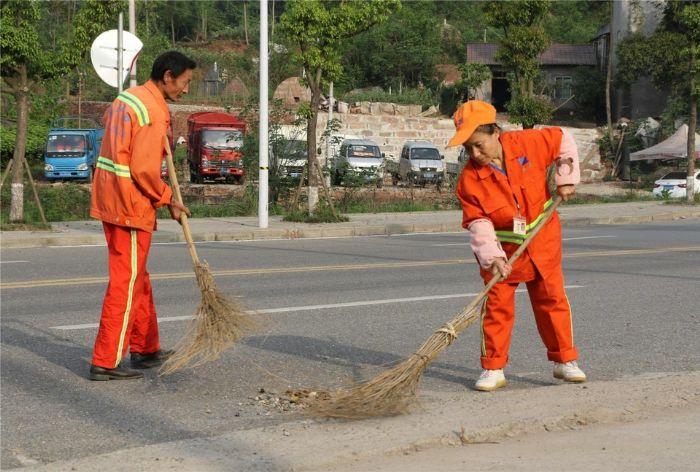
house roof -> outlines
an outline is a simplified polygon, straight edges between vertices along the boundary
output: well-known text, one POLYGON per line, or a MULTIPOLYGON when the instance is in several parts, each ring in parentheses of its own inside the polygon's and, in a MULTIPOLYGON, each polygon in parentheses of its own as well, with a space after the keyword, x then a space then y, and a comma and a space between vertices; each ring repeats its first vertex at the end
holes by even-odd
MULTIPOLYGON (((564 44, 554 43, 545 51, 539 57, 542 65, 586 65, 595 66, 596 62, 594 44, 564 44)), ((501 65, 494 57, 500 45, 493 43, 467 43, 467 62, 491 65, 501 65)))

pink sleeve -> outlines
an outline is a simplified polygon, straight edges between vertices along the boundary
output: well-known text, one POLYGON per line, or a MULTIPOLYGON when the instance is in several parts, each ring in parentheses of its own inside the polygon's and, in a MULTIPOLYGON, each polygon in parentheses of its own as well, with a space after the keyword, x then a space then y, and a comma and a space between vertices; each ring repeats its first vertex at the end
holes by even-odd
POLYGON ((554 178, 556 186, 569 185, 577 185, 580 181, 580 167, 577 147, 573 136, 567 131, 562 128, 562 138, 559 155, 555 160, 556 170, 554 178))
POLYGON ((476 256, 481 266, 485 268, 489 268, 496 258, 501 258, 506 259, 506 254, 502 248, 496 236, 495 230, 491 221, 486 219, 478 219, 470 223, 468 227, 470 234, 470 242, 472 250, 476 256))

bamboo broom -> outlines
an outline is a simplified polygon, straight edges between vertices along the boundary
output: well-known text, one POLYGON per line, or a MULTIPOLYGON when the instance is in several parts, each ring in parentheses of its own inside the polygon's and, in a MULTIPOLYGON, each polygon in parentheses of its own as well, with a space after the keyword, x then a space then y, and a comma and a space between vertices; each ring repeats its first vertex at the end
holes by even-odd
MULTIPOLYGON (((347 389, 340 389, 333 392, 322 392, 309 399, 309 413, 316 416, 355 419, 403 414, 407 410, 415 396, 416 388, 422 374, 429 364, 448 346, 452 343, 461 332, 479 318, 478 305, 485 299, 492 287, 502 279, 500 273, 495 275, 473 301, 451 320, 435 331, 420 347, 415 353, 391 369, 369 380, 347 389)), ((508 261, 512 265, 522 254, 533 239, 550 218, 562 200, 559 195, 544 213, 543 217, 508 261)))
MULTIPOLYGON (((185 335, 175 346, 175 351, 161 366, 160 375, 167 375, 187 367, 193 368, 219 358, 223 351, 254 328, 255 324, 239 302, 230 300, 219 292, 207 263, 199 260, 193 241, 188 223, 188 217, 183 212, 180 219, 186 241, 193 263, 196 278, 202 297, 196 312, 185 335)), ((166 158, 169 175, 177 200, 184 204, 178 182, 170 145, 166 136, 165 140, 166 158)))

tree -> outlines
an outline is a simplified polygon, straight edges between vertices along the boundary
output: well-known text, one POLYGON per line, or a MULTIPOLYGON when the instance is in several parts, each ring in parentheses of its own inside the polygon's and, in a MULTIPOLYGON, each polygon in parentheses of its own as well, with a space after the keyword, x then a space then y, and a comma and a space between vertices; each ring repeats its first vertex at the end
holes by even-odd
POLYGON ((648 38, 640 34, 630 36, 621 42, 618 47, 619 70, 618 79, 622 84, 630 84, 638 78, 646 75, 650 76, 653 84, 658 88, 668 87, 675 96, 685 97, 687 101, 688 125, 689 129, 687 147, 688 162, 687 169, 687 199, 692 202, 694 198, 695 146, 695 131, 697 127, 697 105, 700 94, 700 3, 693 1, 667 2, 662 21, 658 29, 648 38))
POLYGON ((295 54, 298 61, 304 68, 308 85, 311 91, 311 101, 309 105, 307 132, 309 180, 309 212, 313 213, 315 206, 314 197, 317 193, 318 178, 313 170, 317 162, 317 143, 316 136, 318 112, 324 85, 331 81, 337 80, 341 72, 340 46, 342 41, 354 36, 385 20, 392 12, 400 7, 400 0, 349 1, 295 0, 289 2, 280 20, 279 28, 292 44, 297 47, 295 54))
POLYGON ((495 58, 508 70, 512 72, 515 78, 512 85, 516 92, 507 107, 513 121, 523 123, 524 128, 535 122, 551 119, 552 108, 548 101, 534 95, 534 81, 540 74, 539 56, 549 47, 550 41, 543 25, 551 4, 550 0, 516 0, 505 2, 489 2, 485 8, 487 22, 492 26, 502 30, 503 35, 499 42, 500 46, 495 58))
POLYGON ((395 90, 401 90, 405 87, 414 87, 426 84, 435 77, 435 65, 441 56, 441 21, 435 15, 433 2, 420 1, 411 3, 411 8, 392 15, 384 22, 344 43, 343 48, 343 69, 352 73, 345 73, 341 81, 350 88, 372 86, 391 87, 395 90))
POLYGON ((0 28, 3 33, 0 37, 0 48, 4 52, 0 57, 0 66, 3 82, 2 92, 14 96, 17 112, 17 130, 13 155, 12 192, 9 221, 13 223, 21 222, 23 218, 23 173, 26 145, 30 95, 40 93, 43 83, 64 76, 80 61, 81 57, 89 48, 89 42, 103 29, 99 21, 109 16, 114 10, 116 2, 100 2, 96 0, 87 0, 74 18, 72 36, 60 38, 54 50, 40 35, 42 15, 50 7, 45 4, 27 0, 17 0, 10 2, 3 2, 0 12, 0 28))

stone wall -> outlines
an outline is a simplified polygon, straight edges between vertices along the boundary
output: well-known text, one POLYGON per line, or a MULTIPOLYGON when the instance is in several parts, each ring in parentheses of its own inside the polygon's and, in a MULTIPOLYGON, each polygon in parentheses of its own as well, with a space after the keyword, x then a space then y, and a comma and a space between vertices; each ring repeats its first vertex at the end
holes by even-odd
MULTIPOLYGON (((377 143, 389 159, 398 161, 402 145, 409 140, 425 140, 434 144, 444 151, 446 162, 457 162, 459 148, 444 148, 455 131, 452 119, 430 117, 404 116, 390 114, 333 113, 335 118, 341 121, 340 137, 371 139, 377 143)), ((575 138, 579 151, 583 181, 589 182, 601 180, 604 176, 604 167, 602 166, 597 141, 601 136, 601 132, 595 128, 566 128, 575 138)), ((173 124, 174 136, 187 136, 187 117, 192 113, 200 111, 225 111, 223 108, 187 105, 170 105, 173 124)), ((108 104, 100 102, 88 102, 82 104, 83 114, 101 116, 108 104)), ((318 137, 319 141, 328 119, 328 113, 319 112, 318 137)), ((506 131, 520 129, 519 125, 499 121, 499 125, 506 131)), ((322 152, 320 156, 322 162, 326 157, 326 147, 321 145, 322 152)))
MULTIPOLYGON (((454 125, 452 119, 429 117, 410 117, 390 115, 348 114, 335 113, 333 117, 340 120, 342 124, 339 134, 343 137, 371 139, 377 143, 388 158, 398 161, 403 144, 409 140, 422 140, 429 141, 443 150, 446 162, 457 162, 460 147, 446 148, 447 143, 454 133, 454 125)), ((601 163, 597 141, 601 136, 599 129, 570 128, 565 128, 573 135, 578 147, 583 181, 601 180, 604 176, 604 169, 601 163)), ((328 113, 319 113, 318 130, 324 130, 327 121, 328 113)), ((499 125, 506 131, 521 129, 521 126, 499 121, 499 125)), ((321 146, 323 153, 326 150, 321 146)))

